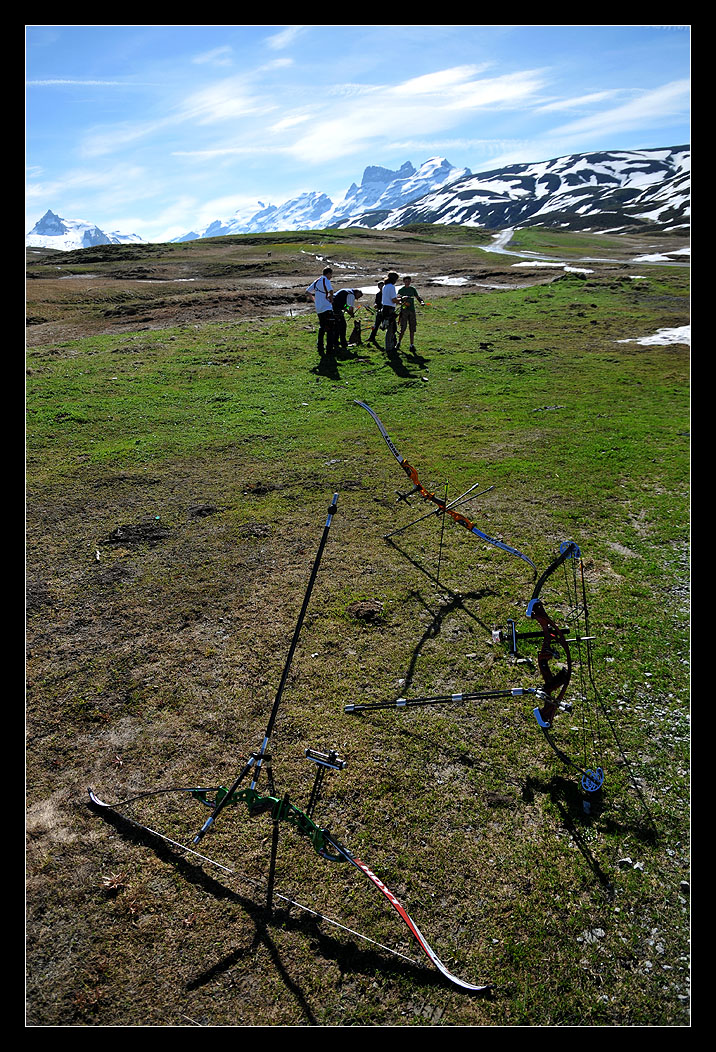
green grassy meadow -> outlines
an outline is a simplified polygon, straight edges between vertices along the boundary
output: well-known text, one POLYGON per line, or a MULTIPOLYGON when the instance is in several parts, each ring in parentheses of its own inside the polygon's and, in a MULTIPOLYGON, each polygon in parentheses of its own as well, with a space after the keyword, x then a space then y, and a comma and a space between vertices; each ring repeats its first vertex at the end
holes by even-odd
MULTIPOLYGON (((117 303, 156 310, 160 293, 122 277, 106 292, 62 291, 63 301, 41 302, 42 277, 31 283, 27 312, 49 323, 86 312, 87 331, 27 340, 27 371, 27 1021, 32 1026, 689 1026, 689 348, 626 342, 689 323, 689 270, 676 266, 605 264, 498 288, 423 294, 415 352, 358 347, 329 361, 316 355, 314 315, 304 308, 213 317, 206 304, 240 292, 237 273, 253 274, 266 243, 217 238, 236 256, 199 259, 206 246, 158 246, 143 262, 156 269, 194 258, 203 283, 190 291, 162 288, 162 322, 105 323, 117 303), (595 643, 596 679, 617 736, 606 733, 605 786, 587 815, 577 777, 549 750, 532 717, 529 697, 349 715, 347 703, 539 685, 535 660, 512 661, 490 631, 524 615, 536 577, 525 563, 434 516, 387 541, 383 536, 431 509, 415 497, 408 508, 395 497, 410 486, 372 420, 354 401, 370 404, 425 486, 450 500, 477 482, 488 492, 461 508, 482 530, 531 556, 541 573, 569 539, 581 546, 595 643), (291 828, 280 827, 275 889, 375 941, 369 942, 276 899, 269 910, 264 899, 272 836, 271 818, 228 807, 200 849, 237 873, 228 875, 87 804, 88 785, 109 801, 163 786, 227 785, 260 744, 333 492, 338 506, 271 745, 276 788, 303 807, 314 777, 305 748, 335 748, 349 765, 327 779, 315 815, 396 893, 443 961, 462 978, 493 985, 490 997, 469 997, 447 984, 422 956, 397 916, 359 873, 323 859, 291 828), (174 296, 204 304, 204 314, 192 322, 176 310, 174 296)), ((402 273, 423 273, 436 235, 417 231, 395 242, 383 235, 330 243, 331 251, 376 274, 391 251, 402 273)), ((188 844, 206 815, 185 792, 140 800, 126 816, 188 844)), ((438 270, 494 267, 474 234, 445 238, 438 270)), ((269 275, 300 273, 302 240, 272 237, 269 275)), ((563 581, 554 574, 544 600, 565 611, 563 581)), ((530 232, 528 250, 553 251, 554 235, 530 232)), ((571 259, 593 247, 574 234, 571 259)), ((66 261, 93 274, 102 263, 66 261)), ((570 251, 569 235, 558 234, 560 254, 570 251)))

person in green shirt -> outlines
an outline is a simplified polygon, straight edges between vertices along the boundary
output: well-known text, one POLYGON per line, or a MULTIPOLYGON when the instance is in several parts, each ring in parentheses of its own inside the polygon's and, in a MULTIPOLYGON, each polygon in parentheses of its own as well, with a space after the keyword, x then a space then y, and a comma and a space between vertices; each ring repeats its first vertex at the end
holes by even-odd
POLYGON ((397 291, 401 303, 400 318, 400 330, 398 342, 399 347, 406 330, 409 329, 410 339, 410 350, 414 351, 415 334, 417 326, 417 316, 415 306, 415 299, 422 305, 424 302, 417 290, 412 284, 412 277, 405 277, 403 286, 397 291))

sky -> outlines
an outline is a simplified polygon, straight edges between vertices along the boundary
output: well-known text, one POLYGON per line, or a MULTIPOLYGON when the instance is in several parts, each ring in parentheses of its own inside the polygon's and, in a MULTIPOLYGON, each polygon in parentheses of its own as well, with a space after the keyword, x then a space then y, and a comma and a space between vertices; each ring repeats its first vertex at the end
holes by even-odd
POLYGON ((436 155, 478 174, 513 163, 542 161, 572 153, 675 146, 690 143, 690 26, 396 25, 172 25, 26 26, 26 232, 49 209, 63 218, 92 222, 108 233, 136 234, 147 241, 165 241, 235 215, 247 218, 267 204, 277 205, 306 191, 321 191, 337 202, 370 164, 396 170, 407 160, 416 166, 436 155))

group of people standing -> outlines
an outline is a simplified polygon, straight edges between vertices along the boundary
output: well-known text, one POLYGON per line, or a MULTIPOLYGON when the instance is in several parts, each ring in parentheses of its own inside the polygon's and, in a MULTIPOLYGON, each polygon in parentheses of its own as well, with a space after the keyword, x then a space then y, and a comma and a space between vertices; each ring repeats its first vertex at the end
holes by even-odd
MULTIPOLYGON (((305 291, 313 296, 318 322, 317 348, 320 355, 333 355, 339 350, 348 350, 346 316, 354 317, 356 300, 363 297, 363 291, 357 288, 343 289, 335 292, 332 285, 332 268, 328 265, 319 277, 305 291)), ((414 352, 414 344, 417 321, 415 302, 424 303, 410 277, 405 277, 401 288, 397 289, 398 273, 390 271, 385 280, 378 283, 378 291, 375 297, 375 309, 374 322, 367 342, 379 348, 376 337, 383 323, 394 317, 400 307, 398 347, 407 329, 410 337, 410 350, 414 352)))

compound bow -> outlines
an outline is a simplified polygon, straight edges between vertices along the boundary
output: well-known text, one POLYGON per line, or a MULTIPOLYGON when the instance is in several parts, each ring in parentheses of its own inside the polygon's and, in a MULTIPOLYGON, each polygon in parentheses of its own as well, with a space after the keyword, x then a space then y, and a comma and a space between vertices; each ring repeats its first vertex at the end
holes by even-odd
POLYGON ((493 642, 508 642, 510 655, 518 657, 519 643, 526 640, 539 641, 537 664, 543 683, 541 687, 520 687, 457 693, 415 698, 400 697, 392 701, 349 704, 343 710, 351 714, 380 709, 399 709, 511 697, 533 696, 538 703, 533 710, 533 715, 545 738, 560 760, 580 775, 582 788, 588 793, 595 793, 604 783, 604 767, 597 759, 601 756, 601 730, 598 707, 607 715, 594 681, 593 661, 583 564, 579 547, 571 541, 561 545, 559 555, 541 576, 535 586, 525 614, 539 625, 538 631, 518 631, 516 622, 509 619, 506 630, 492 630, 493 642), (574 663, 570 643, 577 650, 580 681, 582 732, 582 758, 578 760, 569 755, 556 741, 552 732, 553 722, 561 707, 572 708, 564 699, 573 677, 574 663), (558 568, 571 560, 574 568, 574 587, 570 593, 571 615, 577 622, 577 634, 570 637, 567 628, 561 628, 545 608, 541 593, 545 584, 558 568), (581 582, 581 600, 578 593, 577 560, 581 582), (591 708, 589 701, 590 686, 596 704, 591 708))
POLYGON ((481 539, 523 560, 536 570, 535 565, 531 559, 516 549, 486 534, 471 520, 450 506, 445 499, 441 498, 424 487, 420 480, 416 470, 397 449, 377 414, 364 402, 355 399, 355 403, 367 411, 376 423, 389 449, 403 470, 411 480, 414 488, 408 496, 417 493, 424 499, 437 505, 439 514, 450 516, 453 520, 481 539))
POLYGON ((546 569, 536 583, 526 609, 526 616, 537 622, 540 631, 518 631, 515 620, 508 620, 507 631, 493 630, 494 641, 508 641, 510 655, 517 656, 519 641, 540 640, 537 663, 544 685, 537 693, 541 703, 532 712, 545 738, 560 760, 580 774, 582 788, 588 793, 594 793, 603 786, 604 770, 601 761, 601 731, 597 709, 589 706, 587 678, 596 700, 600 701, 594 680, 592 646, 593 637, 590 633, 583 564, 579 547, 573 542, 564 542, 560 547, 560 554, 546 569), (567 754, 556 742, 552 732, 554 720, 561 707, 572 678, 574 664, 570 643, 575 645, 579 656, 582 733, 582 757, 579 761, 567 754), (561 628, 547 612, 541 597, 542 589, 549 578, 570 560, 573 564, 573 585, 571 590, 567 581, 571 609, 569 616, 575 620, 576 634, 569 638, 568 628, 561 628), (581 601, 578 595, 581 581, 581 601))

